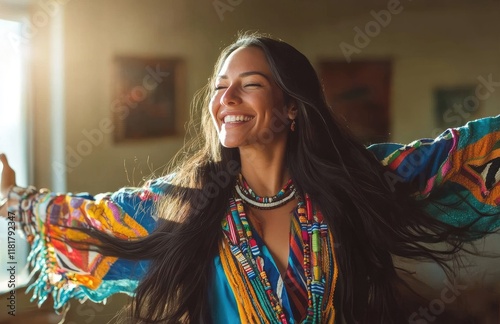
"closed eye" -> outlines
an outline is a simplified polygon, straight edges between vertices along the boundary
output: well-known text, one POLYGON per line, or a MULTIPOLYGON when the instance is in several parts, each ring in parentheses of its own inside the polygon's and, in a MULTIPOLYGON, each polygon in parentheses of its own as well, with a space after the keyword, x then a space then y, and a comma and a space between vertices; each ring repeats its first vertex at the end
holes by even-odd
POLYGON ((253 83, 251 84, 246 84, 245 87, 259 87, 262 85, 260 84, 253 83))

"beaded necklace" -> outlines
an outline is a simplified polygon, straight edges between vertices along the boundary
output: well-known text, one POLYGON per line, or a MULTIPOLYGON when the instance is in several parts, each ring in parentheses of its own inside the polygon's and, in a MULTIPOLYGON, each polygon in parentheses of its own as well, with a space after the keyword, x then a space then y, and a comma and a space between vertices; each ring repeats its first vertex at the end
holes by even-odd
MULTIPOLYGON (((231 253, 240 265, 238 274, 247 277, 249 284, 246 289, 248 294, 254 296, 251 300, 251 307, 260 309, 272 323, 289 323, 278 298, 272 288, 264 268, 264 258, 260 248, 257 244, 247 218, 242 199, 238 198, 230 198, 230 207, 226 216, 222 223, 223 230, 230 246, 231 253)), ((297 208, 301 231, 301 237, 303 242, 304 268, 308 298, 308 302, 306 316, 302 323, 321 323, 323 298, 325 289, 325 277, 321 268, 322 258, 321 240, 328 236, 328 230, 320 212, 315 210, 308 195, 305 195, 305 203, 299 196, 299 203, 297 208)), ((238 275, 230 274, 234 277, 238 275)))
POLYGON ((289 179, 283 188, 275 195, 271 197, 263 197, 256 195, 254 191, 250 187, 242 175, 241 174, 237 180, 235 187, 236 192, 242 200, 258 209, 265 210, 273 209, 281 206, 287 203, 295 198, 296 192, 292 179, 289 179))

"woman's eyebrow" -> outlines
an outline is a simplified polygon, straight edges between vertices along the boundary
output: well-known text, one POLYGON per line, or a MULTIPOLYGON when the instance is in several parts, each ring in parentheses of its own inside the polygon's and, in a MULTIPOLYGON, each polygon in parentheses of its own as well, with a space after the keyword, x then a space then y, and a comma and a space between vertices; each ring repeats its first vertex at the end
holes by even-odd
MULTIPOLYGON (((245 77, 253 75, 259 75, 269 80, 269 78, 265 73, 257 71, 246 71, 248 72, 243 72, 239 74, 239 77, 245 77)), ((220 79, 228 79, 228 76, 226 75, 220 75, 216 77, 220 79)))

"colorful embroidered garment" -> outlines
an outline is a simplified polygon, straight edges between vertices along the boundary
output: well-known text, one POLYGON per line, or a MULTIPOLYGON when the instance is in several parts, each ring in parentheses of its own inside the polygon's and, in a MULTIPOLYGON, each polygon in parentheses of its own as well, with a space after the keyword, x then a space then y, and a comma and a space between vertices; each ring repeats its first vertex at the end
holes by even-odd
POLYGON ((495 230, 499 225, 500 203, 500 115, 495 117, 482 119, 467 123, 464 127, 448 130, 434 140, 424 139, 412 143, 408 145, 392 144, 382 144, 374 145, 368 148, 386 165, 394 172, 392 176, 388 176, 387 180, 394 185, 399 181, 414 183, 416 187, 415 199, 424 199, 432 195, 434 203, 426 206, 427 212, 444 222, 459 227, 474 223, 470 228, 471 240, 479 238, 482 232, 495 230), (479 214, 492 216, 479 217, 479 214))
POLYGON ((154 230, 156 223, 155 215, 153 211, 153 202, 166 188, 166 179, 159 179, 142 188, 125 188, 113 193, 100 194, 94 197, 87 194, 74 195, 70 194, 63 195, 52 193, 40 194, 32 197, 29 204, 25 201, 20 203, 20 212, 33 214, 35 222, 33 230, 36 234, 32 241, 32 247, 28 259, 39 274, 36 281, 27 290, 33 289, 32 301, 36 299, 39 305, 45 301, 50 293, 54 299, 54 309, 60 309, 72 298, 83 300, 87 298, 95 302, 100 302, 115 293, 121 292, 132 295, 139 281, 148 269, 148 261, 135 262, 111 257, 105 257, 95 252, 74 249, 62 242, 60 238, 69 238, 83 243, 92 241, 89 236, 67 227, 82 227, 89 223, 102 231, 121 238, 135 238, 146 235, 154 230))
POLYGON ((300 201, 292 221, 292 230, 290 238, 291 253, 288 260, 292 262, 284 279, 278 275, 278 281, 280 289, 270 283, 268 273, 276 273, 277 269, 266 271, 266 263, 270 263, 270 259, 263 255, 260 247, 265 244, 256 242, 261 240, 249 224, 242 201, 238 198, 230 200, 230 208, 226 217, 223 221, 223 227, 225 238, 220 245, 220 254, 224 270, 233 291, 238 297, 238 306, 241 321, 251 323, 290 323, 290 318, 294 318, 303 323, 317 323, 326 318, 333 319, 335 314, 333 301, 337 272, 333 246, 333 238, 326 225, 320 212, 313 208, 310 200, 306 195, 306 202, 300 201), (292 307, 292 313, 288 310, 283 309, 282 294, 287 287, 286 278, 297 285, 289 285, 290 296, 301 296, 305 297, 304 303, 297 308, 292 307), (329 283, 325 294, 326 277, 329 283))
MULTIPOLYGON (((116 192, 93 196, 86 194, 79 195, 47 193, 31 196, 25 201, 21 201, 19 207, 20 214, 33 215, 34 221, 32 230, 34 234, 30 260, 38 274, 31 287, 34 291, 34 299, 41 303, 51 294, 55 300, 54 308, 62 308, 71 297, 82 300, 88 298, 99 303, 112 294, 120 292, 132 295, 139 281, 147 270, 148 261, 134 262, 102 256, 96 253, 73 250, 58 239, 63 236, 87 242, 91 241, 88 237, 65 227, 67 225, 92 224, 101 230, 121 238, 135 238, 152 232, 157 224, 152 203, 167 189, 169 178, 165 177, 148 183, 143 188, 124 188, 116 192)), ((414 184, 417 199, 424 199, 430 196, 438 203, 428 205, 427 211, 444 222, 457 226, 462 226, 475 221, 471 229, 471 240, 480 237, 482 231, 490 231, 500 227, 500 116, 473 121, 463 127, 448 130, 435 140, 423 139, 407 145, 395 144, 380 144, 369 147, 376 157, 392 171, 387 174, 387 181, 395 186, 400 180, 414 184)), ((257 296, 240 296, 241 289, 234 286, 234 282, 230 282, 238 270, 231 268, 235 263, 234 253, 221 241, 221 253, 213 259, 214 268, 209 299, 214 323, 246 323, 248 316, 240 305, 251 301, 257 296)), ((271 255, 263 242, 252 231, 263 260, 263 267, 277 302, 275 307, 280 307, 288 323, 296 323, 303 312, 296 306, 296 300, 304 300, 304 296, 287 292, 288 284, 284 284, 271 255)), ((289 265, 290 277, 296 279, 300 288, 304 261, 292 259, 298 255, 290 250, 289 265)), ((323 260, 322 265, 330 264, 329 269, 322 269, 325 274, 325 292, 333 292, 335 271, 330 268, 335 264, 333 257, 329 255, 330 260, 323 260)), ((333 293, 327 297, 325 293, 323 305, 332 303, 333 293)), ((291 242, 291 249, 303 248, 299 239, 295 247, 291 242)), ((262 323, 274 321, 273 317, 260 319, 262 323)), ((262 305, 266 310, 257 314, 266 314, 268 305, 262 305)), ((321 320, 331 322, 331 318, 321 320)))

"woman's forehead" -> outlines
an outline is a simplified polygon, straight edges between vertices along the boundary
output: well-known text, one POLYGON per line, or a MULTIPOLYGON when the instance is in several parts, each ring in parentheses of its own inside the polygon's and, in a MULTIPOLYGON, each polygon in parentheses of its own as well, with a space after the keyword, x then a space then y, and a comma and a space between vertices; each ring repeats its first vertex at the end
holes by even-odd
POLYGON ((226 76, 232 73, 241 73, 251 71, 265 72, 270 73, 269 65, 266 58, 264 52, 260 48, 256 47, 240 47, 229 55, 223 63, 219 72, 217 76, 226 76))

